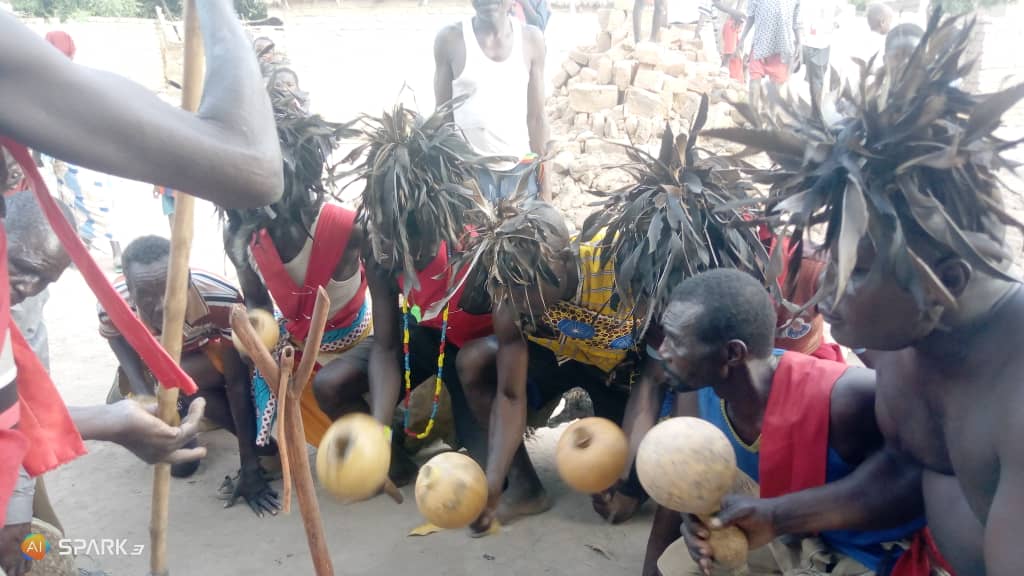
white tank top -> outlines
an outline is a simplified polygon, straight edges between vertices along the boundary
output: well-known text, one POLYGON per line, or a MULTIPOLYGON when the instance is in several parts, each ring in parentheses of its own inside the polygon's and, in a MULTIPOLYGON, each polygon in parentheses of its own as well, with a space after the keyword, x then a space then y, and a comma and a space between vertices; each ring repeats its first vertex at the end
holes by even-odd
POLYGON ((527 98, 529 82, 529 71, 524 55, 522 27, 516 19, 510 19, 513 32, 513 45, 509 55, 504 61, 494 61, 483 52, 476 38, 471 18, 463 22, 462 27, 465 49, 465 66, 462 72, 453 82, 453 98, 468 94, 469 98, 454 111, 454 118, 476 151, 484 155, 507 156, 522 158, 530 152, 529 135, 527 123, 527 98))

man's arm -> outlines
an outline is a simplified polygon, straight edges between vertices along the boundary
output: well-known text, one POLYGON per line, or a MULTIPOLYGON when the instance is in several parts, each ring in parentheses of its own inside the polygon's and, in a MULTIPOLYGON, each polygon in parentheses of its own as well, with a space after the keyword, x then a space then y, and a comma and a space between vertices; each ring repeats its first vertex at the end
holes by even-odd
POLYGON ((726 524, 734 523, 746 531, 753 547, 761 546, 780 534, 798 534, 837 530, 869 530, 891 528, 921 517, 924 512, 921 484, 921 466, 893 447, 881 445, 883 440, 875 419, 873 371, 850 368, 837 382, 832 394, 829 443, 845 461, 859 465, 855 471, 843 479, 823 486, 770 499, 727 496, 723 502, 723 508, 718 518, 726 524))
POLYGON ((365 259, 368 286, 372 303, 374 338, 368 368, 371 412, 373 416, 382 424, 390 427, 399 395, 399 389, 401 382, 398 365, 400 346, 397 287, 394 280, 389 274, 374 263, 372 258, 368 253, 365 259))
POLYGON ((1021 534, 1024 529, 1024 451, 1020 447, 1019 440, 1024 432, 1024 417, 1019 409, 1019 403, 1013 403, 1011 424, 1000 437, 1001 448, 999 454, 999 482, 989 510, 985 528, 984 553, 986 572, 989 576, 1007 576, 1024 574, 1024 553, 1020 545, 1021 534))
POLYGON ((534 5, 533 0, 519 0, 519 4, 522 8, 527 23, 532 26, 536 27, 539 31, 542 27, 543 23, 541 18, 534 5))
POLYGON ((646 355, 641 362, 641 371, 636 383, 631 390, 624 412, 623 429, 629 441, 629 451, 626 465, 619 483, 616 488, 603 494, 594 495, 593 503, 596 511, 603 517, 613 523, 619 523, 630 519, 642 503, 644 496, 643 489, 633 471, 637 452, 641 441, 646 434, 656 423, 664 397, 660 384, 665 378, 660 362, 646 355))
POLYGON ((745 55, 746 43, 747 38, 755 23, 755 16, 757 5, 759 0, 751 0, 748 4, 746 22, 737 47, 738 54, 745 55))
POLYGON ((0 132, 35 150, 98 171, 181 190, 228 207, 248 208, 266 205, 278 199, 284 187, 279 143, 268 97, 249 42, 228 0, 205 0, 197 3, 207 59, 204 97, 196 115, 168 105, 144 87, 121 76, 74 64, 10 14, 0 14, 0 132))
POLYGON ((139 458, 149 464, 163 462, 172 464, 193 461, 206 456, 206 447, 183 448, 190 442, 196 439, 199 433, 199 426, 205 407, 205 398, 196 398, 190 405, 188 414, 177 427, 166 424, 155 415, 156 405, 146 408, 133 400, 123 400, 113 404, 82 407, 69 407, 68 411, 83 440, 98 440, 116 443, 131 451, 139 458))
POLYGON ((713 0, 713 6, 720 11, 725 13, 737 21, 743 21, 746 17, 745 13, 739 10, 733 8, 722 3, 721 0, 713 0))
MULTIPOLYGON (((643 576, 658 576, 657 564, 658 560, 668 547, 680 537, 680 526, 682 522, 682 515, 677 512, 658 506, 651 529, 646 551, 643 572, 643 576)), ((676 395, 673 417, 699 417, 698 397, 696 392, 690 392, 676 395)))
POLYGON ((153 395, 155 391, 151 390, 146 375, 146 369, 140 357, 123 336, 118 336, 109 340, 109 344, 129 382, 131 392, 136 395, 153 395))
POLYGON ((491 409, 488 437, 488 451, 486 471, 489 497, 487 507, 472 528, 478 532, 486 532, 491 526, 514 455, 521 445, 526 426, 527 403, 526 388, 528 357, 528 345, 515 320, 515 314, 508 306, 498 306, 493 316, 493 323, 498 345, 496 364, 498 378, 496 391, 491 409))
MULTIPOLYGON (((454 77, 451 65, 451 52, 449 48, 455 25, 444 27, 437 35, 434 44, 434 53, 435 67, 434 82, 435 108, 451 100, 453 95, 453 89, 452 85, 454 77)), ((452 121, 455 119, 450 115, 447 121, 452 121)))
MULTIPOLYGON (((549 126, 544 106, 545 98, 545 88, 544 65, 546 54, 546 49, 543 35, 535 28, 526 28, 523 33, 532 48, 531 52, 532 56, 527 97, 528 101, 527 120, 531 151, 544 159, 550 137, 549 126)), ((541 200, 548 202, 552 200, 547 171, 542 169, 539 194, 541 200)))
POLYGON ((634 35, 633 39, 634 43, 639 43, 642 30, 642 16, 646 4, 645 0, 634 0, 633 13, 633 27, 634 35))

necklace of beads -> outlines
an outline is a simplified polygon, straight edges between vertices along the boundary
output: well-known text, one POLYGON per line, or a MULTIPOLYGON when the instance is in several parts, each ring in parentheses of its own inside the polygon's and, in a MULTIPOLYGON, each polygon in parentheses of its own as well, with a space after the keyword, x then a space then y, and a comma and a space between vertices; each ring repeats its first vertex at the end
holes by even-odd
POLYGON ((446 339, 448 325, 449 305, 445 305, 442 314, 442 323, 435 381, 435 386, 430 416, 425 428, 422 432, 418 433, 410 429, 409 421, 411 396, 412 392, 409 341, 410 343, 409 320, 411 314, 407 299, 402 298, 403 334, 404 374, 404 382, 405 392, 404 403, 405 411, 403 424, 405 433, 409 438, 424 439, 430 434, 435 424, 440 402, 440 397, 443 385, 443 368, 445 359, 446 339))

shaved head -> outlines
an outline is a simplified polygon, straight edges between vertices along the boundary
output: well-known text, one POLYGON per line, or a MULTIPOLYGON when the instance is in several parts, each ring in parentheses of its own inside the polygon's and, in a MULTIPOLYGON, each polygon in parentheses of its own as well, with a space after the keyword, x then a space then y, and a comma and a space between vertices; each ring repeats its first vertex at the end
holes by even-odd
POLYGON ((895 12, 887 5, 880 2, 876 2, 869 5, 866 13, 869 26, 872 31, 884 35, 889 33, 895 18, 895 12))
MULTIPOLYGON (((8 261, 11 298, 11 303, 15 304, 39 293, 51 283, 56 281, 70 264, 71 260, 43 212, 33 192, 26 190, 5 197, 7 215, 5 223, 8 239, 8 261)), ((68 222, 75 223, 70 209, 62 203, 58 202, 68 222)))

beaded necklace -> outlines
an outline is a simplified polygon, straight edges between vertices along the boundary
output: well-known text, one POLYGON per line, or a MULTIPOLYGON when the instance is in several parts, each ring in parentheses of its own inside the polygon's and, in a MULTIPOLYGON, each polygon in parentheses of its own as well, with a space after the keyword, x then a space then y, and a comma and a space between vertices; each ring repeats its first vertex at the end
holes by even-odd
POLYGON ((411 438, 424 439, 430 434, 435 423, 439 407, 441 391, 443 384, 443 369, 445 357, 446 337, 448 322, 449 304, 445 306, 442 313, 442 325, 435 380, 435 386, 430 417, 423 432, 417 433, 410 429, 409 424, 410 404, 412 391, 409 343, 410 339, 409 322, 410 313, 408 303, 404 298, 402 302, 403 324, 404 381, 405 391, 404 403, 405 411, 403 423, 405 434, 411 438))
MULTIPOLYGON (((410 315, 415 315, 419 322, 419 306, 414 306, 411 313, 408 299, 403 297, 401 303, 403 331, 404 379, 405 394, 404 401, 405 412, 403 422, 403 426, 406 436, 420 440, 429 436, 435 424, 440 402, 440 397, 443 385, 443 369, 444 365, 450 301, 445 306, 442 313, 442 323, 435 381, 435 386, 430 416, 424 430, 418 433, 410 429, 409 423, 410 413, 410 406, 412 391, 409 343, 410 341, 409 322, 410 315)), ((449 248, 447 256, 451 257, 451 252, 449 248)))

